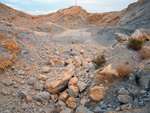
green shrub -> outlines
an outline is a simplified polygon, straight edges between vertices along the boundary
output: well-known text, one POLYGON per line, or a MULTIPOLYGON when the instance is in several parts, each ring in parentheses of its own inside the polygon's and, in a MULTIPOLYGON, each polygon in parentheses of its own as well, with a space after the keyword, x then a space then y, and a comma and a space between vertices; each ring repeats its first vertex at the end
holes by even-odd
POLYGON ((138 50, 142 49, 142 48, 144 44, 144 40, 141 38, 140 37, 138 38, 129 37, 128 42, 128 47, 134 49, 134 50, 138 50))
POLYGON ((104 66, 106 62, 105 55, 104 54, 102 55, 97 56, 99 55, 97 55, 96 59, 92 60, 93 64, 96 69, 100 66, 104 66))

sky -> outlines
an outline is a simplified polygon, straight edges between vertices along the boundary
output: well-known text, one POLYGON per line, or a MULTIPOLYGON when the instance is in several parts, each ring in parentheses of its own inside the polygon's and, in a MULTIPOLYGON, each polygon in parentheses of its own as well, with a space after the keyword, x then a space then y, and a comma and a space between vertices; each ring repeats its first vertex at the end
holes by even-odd
POLYGON ((0 0, 0 2, 13 8, 27 13, 33 15, 37 15, 46 14, 50 13, 55 12, 60 9, 69 8, 67 7, 73 6, 75 5, 75 1, 77 1, 77 5, 82 7, 88 11, 86 12, 93 13, 100 13, 114 11, 120 11, 126 8, 127 8, 128 5, 134 2, 139 1, 137 0, 0 0))

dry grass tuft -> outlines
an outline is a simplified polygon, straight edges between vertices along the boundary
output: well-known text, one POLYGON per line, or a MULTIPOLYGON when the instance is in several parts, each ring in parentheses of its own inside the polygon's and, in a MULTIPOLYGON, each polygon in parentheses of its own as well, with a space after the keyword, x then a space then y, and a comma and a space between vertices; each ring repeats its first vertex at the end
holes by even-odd
POLYGON ((0 73, 7 70, 7 68, 11 67, 16 61, 16 57, 14 56, 11 58, 4 57, 0 55, 0 73))
POLYGON ((121 64, 116 66, 116 71, 117 71, 119 76, 118 77, 119 80, 124 81, 128 80, 129 75, 132 71, 132 68, 129 66, 125 64, 121 64))
POLYGON ((144 41, 142 37, 134 38, 135 37, 130 37, 128 41, 128 48, 131 48, 135 50, 141 50, 144 44, 144 41))
POLYGON ((140 55, 141 59, 145 59, 150 58, 150 49, 143 49, 140 51, 140 55))

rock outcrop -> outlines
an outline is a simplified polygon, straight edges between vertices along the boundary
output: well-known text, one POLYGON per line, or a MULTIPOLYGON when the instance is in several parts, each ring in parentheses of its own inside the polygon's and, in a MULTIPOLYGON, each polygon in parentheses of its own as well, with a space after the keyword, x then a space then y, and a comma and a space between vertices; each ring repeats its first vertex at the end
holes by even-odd
POLYGON ((61 91, 67 86, 69 81, 73 75, 74 73, 74 71, 72 70, 62 75, 59 79, 55 81, 51 81, 50 83, 47 83, 45 87, 48 92, 51 93, 55 94, 61 91))

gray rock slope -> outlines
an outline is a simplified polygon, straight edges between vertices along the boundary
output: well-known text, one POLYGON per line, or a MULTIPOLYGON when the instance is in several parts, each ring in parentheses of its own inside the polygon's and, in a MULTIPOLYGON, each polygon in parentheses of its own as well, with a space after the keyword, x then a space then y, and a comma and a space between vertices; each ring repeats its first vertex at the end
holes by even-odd
POLYGON ((128 8, 127 11, 120 21, 118 22, 117 26, 125 26, 135 28, 141 28, 150 29, 150 1, 148 0, 144 0, 146 1, 143 1, 131 4, 128 8))

